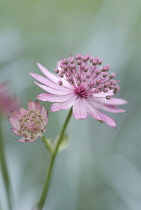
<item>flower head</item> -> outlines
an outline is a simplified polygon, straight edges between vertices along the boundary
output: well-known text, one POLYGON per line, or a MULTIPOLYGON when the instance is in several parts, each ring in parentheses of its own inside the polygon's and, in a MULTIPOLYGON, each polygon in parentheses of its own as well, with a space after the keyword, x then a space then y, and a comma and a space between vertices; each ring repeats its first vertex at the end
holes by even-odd
POLYGON ((41 83, 33 82, 48 93, 42 93, 36 98, 43 101, 58 102, 51 105, 51 108, 52 113, 61 109, 68 109, 73 106, 73 114, 76 119, 85 119, 88 114, 101 122, 106 122, 110 126, 116 127, 116 124, 114 120, 99 110, 102 109, 114 113, 125 112, 125 110, 115 107, 115 105, 122 105, 127 103, 127 101, 123 99, 113 98, 111 97, 115 94, 118 93, 119 89, 118 81, 114 79, 116 75, 115 73, 109 73, 110 67, 109 65, 105 65, 101 68, 102 60, 97 57, 91 57, 88 55, 84 56, 80 55, 76 55, 75 57, 70 57, 67 59, 63 58, 62 60, 58 62, 57 67, 54 71, 58 74, 55 75, 48 71, 45 67, 40 64, 37 65, 41 71, 45 76, 44 77, 35 73, 30 73, 33 78, 34 78, 41 83))
POLYGON ((21 112, 16 111, 12 111, 12 117, 9 117, 9 120, 13 127, 12 130, 15 135, 22 137, 19 141, 22 142, 34 142, 37 137, 42 136, 46 129, 44 128, 48 123, 48 115, 47 111, 43 105, 42 107, 38 101, 34 102, 33 101, 29 101, 28 104, 28 110, 23 109, 25 108, 20 108, 19 111, 21 112))
POLYGON ((7 115, 9 113, 10 113, 11 110, 18 108, 19 104, 18 100, 15 98, 10 96, 8 92, 8 84, 5 82, 1 83, 0 84, 0 114, 7 115))

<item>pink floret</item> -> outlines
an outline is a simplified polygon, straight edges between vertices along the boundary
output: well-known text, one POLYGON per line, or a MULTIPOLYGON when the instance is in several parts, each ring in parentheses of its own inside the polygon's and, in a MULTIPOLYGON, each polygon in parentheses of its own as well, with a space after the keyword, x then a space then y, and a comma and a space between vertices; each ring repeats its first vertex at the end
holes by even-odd
POLYGON ((73 114, 76 119, 85 119, 89 114, 98 121, 107 123, 109 126, 116 127, 116 124, 114 120, 102 112, 101 110, 103 110, 114 113, 122 113, 126 111, 115 106, 117 105, 122 105, 127 103, 127 101, 123 99, 113 98, 114 95, 119 92, 119 81, 115 80, 116 74, 114 73, 109 74, 110 67, 109 65, 105 65, 101 67, 102 61, 99 57, 92 57, 88 55, 84 56, 80 55, 72 56, 67 59, 63 58, 62 60, 57 63, 57 67, 53 70, 58 74, 56 75, 47 70, 45 67, 38 63, 38 67, 44 75, 44 76, 34 73, 30 73, 31 76, 39 82, 33 82, 46 92, 38 95, 37 99, 44 101, 54 102, 51 107, 52 112, 58 111, 61 109, 68 109, 72 107, 73 111, 73 114))
POLYGON ((28 110, 21 108, 20 107, 19 112, 15 111, 12 112, 13 117, 9 117, 9 120, 12 126, 13 126, 12 131, 15 135, 22 137, 22 138, 17 141, 24 142, 32 142, 36 140, 39 136, 42 136, 46 129, 45 128, 45 127, 48 123, 48 113, 44 106, 41 106, 39 102, 38 101, 34 102, 33 101, 29 101, 28 104, 28 110))
POLYGON ((8 89, 8 83, 6 82, 2 82, 4 83, 0 83, 0 114, 5 115, 9 114, 11 111, 12 110, 17 109, 19 106, 19 100, 18 102, 17 98, 13 97, 10 96, 8 89))

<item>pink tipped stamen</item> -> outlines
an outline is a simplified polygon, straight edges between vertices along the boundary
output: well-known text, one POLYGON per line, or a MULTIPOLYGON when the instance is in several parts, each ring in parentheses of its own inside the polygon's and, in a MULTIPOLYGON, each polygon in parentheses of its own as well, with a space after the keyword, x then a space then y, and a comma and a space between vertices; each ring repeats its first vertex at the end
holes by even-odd
MULTIPOLYGON (((83 56, 79 54, 75 56, 76 57, 71 56, 67 59, 63 58, 60 62, 60 68, 53 70, 57 73, 58 73, 59 77, 64 79, 73 86, 74 86, 75 93, 76 93, 80 96, 84 97, 88 97, 93 94, 102 92, 105 93, 109 91, 113 90, 113 93, 118 93, 119 87, 117 84, 119 82, 115 80, 113 80, 117 74, 113 73, 109 74, 110 66, 106 65, 100 68, 99 67, 102 63, 102 59, 101 59, 97 57, 90 57, 89 55, 83 56)), ((63 85, 63 81, 61 79, 58 83, 60 86, 63 85)), ((109 99, 109 96, 103 96, 107 99, 109 99)))

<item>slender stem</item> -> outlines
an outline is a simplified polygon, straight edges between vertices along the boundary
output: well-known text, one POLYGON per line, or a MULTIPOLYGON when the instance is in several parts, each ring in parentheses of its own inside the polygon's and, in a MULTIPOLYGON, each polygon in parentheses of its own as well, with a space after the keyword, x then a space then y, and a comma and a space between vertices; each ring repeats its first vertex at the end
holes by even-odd
POLYGON ((45 183, 43 189, 39 202, 37 206, 39 210, 41 210, 43 207, 48 193, 50 181, 51 179, 52 171, 55 159, 60 145, 65 131, 67 126, 72 114, 72 108, 69 112, 67 117, 65 121, 61 131, 60 134, 59 138, 55 147, 53 154, 51 154, 51 157, 49 166, 47 174, 45 183))
POLYGON ((10 180, 8 172, 7 164, 6 163, 6 159, 4 151, 4 147, 2 135, 1 122, 1 115, 0 118, 0 158, 2 173, 5 187, 6 195, 7 195, 7 199, 9 210, 12 210, 12 202, 10 188, 10 180))

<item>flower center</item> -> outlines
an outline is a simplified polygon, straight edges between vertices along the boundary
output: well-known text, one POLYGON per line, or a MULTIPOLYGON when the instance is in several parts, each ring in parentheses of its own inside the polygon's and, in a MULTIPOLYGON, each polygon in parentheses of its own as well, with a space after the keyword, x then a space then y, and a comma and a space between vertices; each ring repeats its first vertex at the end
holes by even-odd
POLYGON ((36 111, 29 111, 29 113, 28 113, 24 116, 21 117, 20 122, 20 131, 23 135, 23 136, 27 137, 29 134, 33 136, 35 134, 41 130, 43 122, 41 116, 38 112, 39 111, 34 112, 36 111))
POLYGON ((78 86, 80 87, 75 87, 74 91, 75 91, 76 94, 80 97, 85 97, 85 98, 89 96, 89 94, 86 90, 84 86, 78 86))

